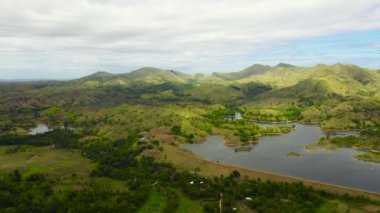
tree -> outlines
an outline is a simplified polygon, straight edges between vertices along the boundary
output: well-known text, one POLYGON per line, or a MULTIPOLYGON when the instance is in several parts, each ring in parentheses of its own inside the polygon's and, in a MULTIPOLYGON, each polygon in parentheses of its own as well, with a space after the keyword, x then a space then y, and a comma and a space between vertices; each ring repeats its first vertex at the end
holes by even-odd
POLYGON ((240 172, 236 170, 233 170, 231 174, 232 177, 235 178, 239 178, 240 176, 240 172))
POLYGON ((181 133, 181 127, 177 125, 176 125, 172 127, 170 131, 170 133, 176 135, 180 135, 181 133))
POLYGON ((21 181, 21 175, 19 171, 19 169, 18 171, 17 169, 13 171, 13 179, 18 182, 21 181))

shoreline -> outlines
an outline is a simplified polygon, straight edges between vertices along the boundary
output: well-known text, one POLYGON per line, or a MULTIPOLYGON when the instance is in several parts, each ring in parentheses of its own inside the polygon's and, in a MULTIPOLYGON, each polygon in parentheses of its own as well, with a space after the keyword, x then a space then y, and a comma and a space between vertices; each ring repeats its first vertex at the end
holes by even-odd
MULTIPOLYGON (((311 144, 306 144, 304 147, 305 149, 313 151, 314 150, 335 150, 339 149, 346 148, 362 152, 364 152, 364 154, 371 154, 380 155, 380 151, 378 150, 371 149, 360 147, 354 145, 347 147, 345 147, 339 146, 330 142, 322 144, 319 143, 319 141, 316 142, 311 144)), ((380 163, 380 159, 376 158, 368 158, 363 156, 363 154, 359 154, 352 157, 358 160, 369 162, 378 163, 380 163)))
POLYGON ((287 134, 291 132, 295 131, 296 127, 294 125, 289 131, 283 132, 270 132, 262 134, 258 134, 256 135, 257 139, 255 140, 250 140, 245 143, 239 140, 241 139, 236 137, 235 140, 227 137, 229 136, 219 132, 212 132, 212 134, 205 137, 201 137, 196 139, 195 138, 196 144, 201 144, 207 141, 207 138, 211 136, 218 136, 224 139, 224 145, 230 147, 235 147, 248 144, 256 144, 260 142, 260 138, 262 137, 269 136, 275 136, 287 134))
MULTIPOLYGON (((303 182, 305 185, 312 184, 317 184, 323 186, 336 188, 340 188, 346 190, 354 191, 357 192, 361 192, 372 195, 378 196, 379 200, 380 198, 380 192, 369 191, 367 190, 356 188, 340 185, 329 183, 319 181, 310 179, 293 176, 286 175, 278 173, 266 171, 258 169, 254 169, 236 166, 234 165, 224 164, 220 164, 222 165, 231 167, 243 170, 246 170, 259 173, 267 174, 280 177, 291 180, 303 182)), ((205 160, 207 159, 202 159, 205 160)))
POLYGON ((320 129, 326 133, 330 131, 333 132, 352 131, 357 131, 359 132, 365 130, 364 128, 336 128, 338 129, 330 128, 323 128, 320 126, 320 122, 305 122, 301 120, 288 121, 284 121, 268 122, 256 120, 249 120, 248 118, 248 121, 253 122, 259 124, 282 124, 286 125, 300 123, 298 124, 307 125, 318 125, 320 129))
POLYGON ((280 174, 278 173, 265 171, 257 169, 246 168, 233 165, 223 164, 216 161, 209 160, 195 154, 188 150, 178 147, 168 145, 164 147, 167 151, 177 154, 176 156, 169 156, 164 160, 170 162, 179 167, 189 170, 193 170, 197 167, 201 169, 200 173, 206 176, 210 177, 224 175, 228 175, 235 170, 240 172, 242 178, 253 180, 259 179, 263 181, 287 182, 292 183, 301 182, 305 185, 317 190, 324 190, 331 193, 342 194, 348 194, 352 196, 365 196, 373 200, 380 201, 380 192, 376 192, 334 184, 303 178, 280 174))
POLYGON ((299 123, 301 122, 297 120, 291 121, 283 121, 269 122, 254 120, 246 119, 250 122, 251 122, 259 124, 290 124, 295 123, 299 123))

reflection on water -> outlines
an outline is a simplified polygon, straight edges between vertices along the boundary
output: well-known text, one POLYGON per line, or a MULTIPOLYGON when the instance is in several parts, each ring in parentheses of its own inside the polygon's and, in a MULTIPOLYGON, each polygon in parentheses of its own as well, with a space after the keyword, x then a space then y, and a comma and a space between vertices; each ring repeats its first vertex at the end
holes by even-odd
MULTIPOLYGON (((193 153, 211 160, 230 165, 234 165, 247 168, 258 169, 286 175, 304 178, 372 191, 380 192, 380 164, 356 160, 354 156, 361 153, 360 151, 344 148, 336 150, 308 150, 303 147, 308 144, 314 143, 320 138, 326 135, 317 125, 304 125, 296 123, 291 125, 296 125, 296 130, 286 134, 261 137, 258 144, 254 145, 254 149, 248 152, 235 152, 233 148, 224 146, 224 140, 218 136, 210 136, 203 144, 184 144, 182 147, 193 152, 193 153), (300 154, 300 157, 287 157, 288 152, 295 152, 300 154)), ((354 135, 359 134, 356 132, 347 132, 348 135, 354 135)), ((341 133, 335 136, 341 136, 341 133)))

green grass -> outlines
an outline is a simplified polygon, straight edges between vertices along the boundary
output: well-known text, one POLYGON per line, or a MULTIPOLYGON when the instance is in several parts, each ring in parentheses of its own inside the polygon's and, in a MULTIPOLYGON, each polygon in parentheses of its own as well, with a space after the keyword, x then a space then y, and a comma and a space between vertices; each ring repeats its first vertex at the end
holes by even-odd
POLYGON ((28 176, 35 173, 45 173, 54 176, 60 176, 71 175, 74 173, 79 176, 87 176, 89 172, 93 166, 89 160, 81 156, 80 152, 74 151, 61 149, 57 149, 52 147, 28 147, 20 151, 14 153, 8 154, 5 152, 10 148, 15 146, 0 146, 0 173, 4 173, 11 172, 17 169, 21 172, 23 176, 28 176))
POLYGON ((104 177, 96 177, 98 178, 94 178, 89 182, 95 183, 99 185, 103 185, 108 188, 109 188, 113 191, 117 191, 121 192, 128 191, 128 186, 125 181, 115 180, 110 178, 104 177))
POLYGON ((292 151, 292 152, 287 153, 287 156, 290 157, 298 157, 301 155, 299 153, 295 152, 292 151))
POLYGON ((203 212, 203 208, 201 202, 198 200, 192 200, 186 197, 182 196, 181 196, 179 200, 179 208, 177 209, 177 213, 198 213, 203 212))
POLYGON ((27 177, 33 174, 39 173, 43 173, 45 174, 53 172, 55 169, 54 167, 50 166, 46 167, 42 167, 37 165, 34 165, 32 166, 23 173, 24 178, 25 177, 27 177))
MULTIPOLYGON (((156 213, 163 212, 167 204, 167 198, 164 194, 159 192, 157 189, 153 189, 150 193, 150 195, 148 199, 141 209, 140 208, 139 213, 156 213)), ((200 200, 192 200, 186 197, 182 194, 178 192, 179 197, 177 210, 174 212, 181 213, 199 213, 203 212, 203 208, 200 200)))
POLYGON ((327 202, 320 207, 316 212, 319 213, 331 213, 346 212, 348 210, 347 205, 339 201, 334 201, 336 200, 328 202, 327 202))
POLYGON ((81 178, 69 176, 66 176, 66 177, 59 179, 59 181, 55 183, 53 189, 57 192, 61 191, 80 190, 86 187, 91 187, 95 186, 100 189, 105 189, 109 190, 113 192, 128 192, 128 186, 125 181, 110 179, 112 178, 102 177, 87 177, 81 178))
POLYGON ((165 209, 167 201, 166 197, 161 194, 155 189, 153 190, 152 190, 148 199, 141 209, 140 208, 139 213, 158 213, 163 212, 164 208, 165 209))
POLYGON ((361 154, 354 157, 358 159, 361 160, 375 162, 380 163, 380 153, 363 153, 365 154, 361 154))
POLYGON ((379 212, 380 210, 379 206, 371 205, 364 205, 353 202, 349 202, 340 200, 331 200, 325 203, 316 210, 317 213, 341 213, 352 212, 356 213, 367 212, 379 212))

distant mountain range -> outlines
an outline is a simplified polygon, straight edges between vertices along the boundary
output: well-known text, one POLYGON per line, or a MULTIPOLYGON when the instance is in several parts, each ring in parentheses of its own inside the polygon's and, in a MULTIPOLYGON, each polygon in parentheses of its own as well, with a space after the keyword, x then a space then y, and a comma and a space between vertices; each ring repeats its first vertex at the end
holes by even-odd
POLYGON ((153 91, 147 89, 139 92, 144 93, 158 93, 164 90, 173 90, 175 84, 175 90, 180 90, 183 96, 189 96, 201 100, 207 100, 213 102, 235 101, 239 99, 264 98, 272 97, 283 98, 299 98, 323 99, 331 97, 369 97, 380 99, 380 71, 376 70, 363 68, 355 65, 345 64, 325 65, 321 64, 311 67, 302 67, 281 63, 275 66, 269 66, 256 64, 237 72, 226 73, 200 74, 191 75, 178 71, 161 69, 150 67, 144 67, 128 73, 122 74, 113 74, 106 72, 98 72, 88 76, 74 80, 62 81, 40 81, 31 83, 19 82, 17 84, 0 87, 1 91, 22 91, 27 92, 34 91, 35 93, 54 94, 58 97, 62 95, 64 100, 72 96, 70 93, 77 90, 77 94, 83 94, 85 100, 100 96, 100 94, 104 94, 104 89, 116 87, 134 89, 139 88, 154 87, 154 85, 171 84, 168 88, 165 86, 153 91), (94 89, 101 90, 96 92, 83 91, 94 89))
MULTIPOLYGON (((191 75, 182 72, 170 70, 164 70, 150 67, 146 67, 124 74, 112 74, 105 72, 99 72, 70 82, 78 86, 93 87, 122 85, 126 86, 134 82, 141 82, 153 84, 158 84, 170 82, 184 84, 189 83, 197 85, 210 84, 224 85, 241 84, 246 84, 252 82, 258 82, 269 86, 278 89, 277 91, 284 94, 301 95, 305 93, 311 94, 318 93, 334 93, 344 96, 358 94, 365 94, 378 93, 380 90, 380 71, 364 68, 354 65, 347 64, 325 65, 318 65, 311 67, 300 67, 281 63, 273 67, 264 65, 256 64, 238 72, 224 73, 214 73, 210 75, 199 74, 191 75)), ((276 96, 276 93, 271 94, 276 96)))
POLYGON ((377 119, 380 107, 380 71, 347 64, 325 65, 321 64, 311 67, 303 67, 280 63, 275 66, 268 66, 257 64, 251 66, 238 72, 225 73, 197 74, 192 75, 177 71, 146 67, 124 74, 113 74, 105 72, 99 72, 75 80, 57 81, 46 81, 7 83, 0 83, 0 113, 19 112, 33 112, 46 109, 52 106, 78 108, 89 108, 111 107, 123 104, 139 104, 153 106, 165 104, 201 104, 210 105, 214 104, 232 107, 246 107, 262 119, 267 115, 274 116, 283 116, 287 113, 296 109, 303 110, 302 118, 307 122, 314 122, 329 121, 321 124, 326 128, 335 127, 339 116, 339 124, 347 124, 350 128, 358 123, 366 122, 366 125, 372 125, 378 121, 368 121, 372 118, 377 119), (334 119, 330 119, 331 114, 335 115, 334 119))

